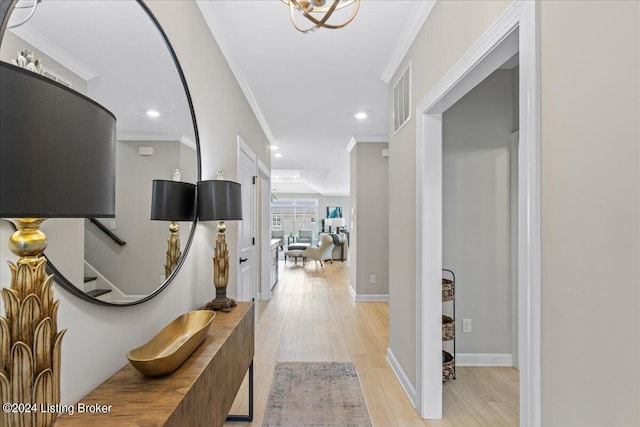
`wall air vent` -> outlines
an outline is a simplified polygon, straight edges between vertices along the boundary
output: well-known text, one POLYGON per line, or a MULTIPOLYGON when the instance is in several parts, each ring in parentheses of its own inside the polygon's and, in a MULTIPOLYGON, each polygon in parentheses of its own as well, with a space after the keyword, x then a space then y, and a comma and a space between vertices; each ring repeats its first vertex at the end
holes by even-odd
POLYGON ((393 93, 394 97, 393 106, 393 112, 394 134, 400 131, 411 118, 411 62, 408 64, 395 83, 393 87, 393 93))

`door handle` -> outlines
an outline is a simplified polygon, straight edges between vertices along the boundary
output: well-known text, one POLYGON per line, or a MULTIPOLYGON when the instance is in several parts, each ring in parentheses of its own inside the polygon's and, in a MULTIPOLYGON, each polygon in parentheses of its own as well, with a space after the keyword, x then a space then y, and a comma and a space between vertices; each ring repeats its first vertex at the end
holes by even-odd
POLYGON ((244 262, 248 261, 248 258, 240 258, 239 263, 240 261, 240 264, 244 262))

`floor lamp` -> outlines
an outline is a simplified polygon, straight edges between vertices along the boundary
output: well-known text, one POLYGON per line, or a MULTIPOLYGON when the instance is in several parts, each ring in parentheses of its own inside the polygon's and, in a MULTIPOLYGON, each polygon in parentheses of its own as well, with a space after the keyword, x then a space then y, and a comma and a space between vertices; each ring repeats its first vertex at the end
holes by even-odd
POLYGON ((200 221, 214 220, 218 221, 216 242, 213 263, 214 284, 216 291, 216 298, 208 303, 205 308, 212 310, 218 310, 228 312, 237 304, 234 300, 227 297, 226 290, 228 283, 229 258, 225 235, 226 228, 225 221, 232 220, 242 220, 241 185, 235 182, 223 180, 210 180, 197 182, 198 217, 200 221))
MULTIPOLYGON (((52 276, 46 276, 46 258, 42 255, 48 243, 39 226, 47 218, 113 217, 115 212, 115 149, 116 119, 111 113, 90 99, 45 77, 10 64, 0 62, 0 217, 11 219, 18 230, 10 237, 9 248, 19 257, 16 264, 10 263, 12 277, 10 287, 2 289, 6 317, 0 317, 0 398, 1 402, 32 403, 38 407, 60 403, 61 343, 65 330, 58 331, 57 320, 59 301, 53 299, 52 276)), ((55 422, 56 412, 31 412, 13 413, 9 411, 0 411, 0 425, 51 426, 55 422)))

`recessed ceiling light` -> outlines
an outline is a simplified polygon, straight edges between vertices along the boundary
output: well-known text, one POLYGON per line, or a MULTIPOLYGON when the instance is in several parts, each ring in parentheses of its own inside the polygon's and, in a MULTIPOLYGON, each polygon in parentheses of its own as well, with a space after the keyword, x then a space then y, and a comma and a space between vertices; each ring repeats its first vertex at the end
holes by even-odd
POLYGON ((279 179, 279 176, 274 176, 275 179, 279 179))
POLYGON ((299 179, 299 176, 295 176, 292 178, 296 179, 299 179))
POLYGON ((366 112, 362 111, 360 112, 356 112, 358 113, 354 114, 354 117, 359 120, 363 120, 367 118, 368 116, 368 114, 366 112))
POLYGON ((160 116, 160 112, 156 111, 158 110, 153 110, 149 109, 151 110, 147 110, 146 113, 149 117, 156 118, 160 116))
POLYGON ((274 144, 270 145, 270 149, 273 150, 277 150, 278 148, 278 146, 276 145, 272 145, 274 144))
POLYGON ((282 156, 282 154, 280 153, 276 153, 273 155, 277 158, 281 158, 282 156))

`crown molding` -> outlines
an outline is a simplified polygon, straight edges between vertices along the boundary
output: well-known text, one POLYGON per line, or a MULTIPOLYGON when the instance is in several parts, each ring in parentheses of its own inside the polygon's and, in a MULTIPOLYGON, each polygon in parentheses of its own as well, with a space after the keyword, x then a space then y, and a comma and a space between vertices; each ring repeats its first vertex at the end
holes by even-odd
POLYGON ((50 41, 44 36, 32 28, 27 25, 22 25, 20 27, 10 30, 19 37, 56 61, 86 81, 91 80, 98 76, 98 73, 54 43, 50 41))
POLYGON ((350 153, 355 147, 357 143, 388 143, 390 137, 381 135, 376 135, 372 136, 353 136, 350 141, 345 150, 350 153))
POLYGON ((194 141, 191 140, 191 139, 184 135, 182 135, 179 140, 181 143, 188 147, 194 149, 192 150, 197 150, 197 147, 194 141))
POLYGON ((258 121, 270 144, 274 144, 275 140, 267 121, 242 71, 241 67, 230 46, 228 41, 221 31, 216 31, 220 26, 216 18, 217 14, 212 9, 212 1, 195 0, 214 39, 222 52, 246 99, 254 113, 258 121))
POLYGON ((355 137, 352 137, 349 143, 346 148, 346 151, 349 153, 356 147, 357 141, 355 137))
POLYGON ((437 0, 425 0, 423 1, 416 1, 411 15, 404 28, 380 77, 385 84, 389 84, 401 63, 414 41, 417 35, 427 18, 430 14, 437 0))

